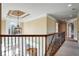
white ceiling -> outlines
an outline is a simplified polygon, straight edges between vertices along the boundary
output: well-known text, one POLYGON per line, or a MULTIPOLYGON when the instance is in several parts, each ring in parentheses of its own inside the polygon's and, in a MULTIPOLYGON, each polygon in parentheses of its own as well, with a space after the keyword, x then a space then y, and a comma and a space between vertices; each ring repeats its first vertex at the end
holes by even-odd
POLYGON ((70 3, 3 3, 2 6, 2 17, 6 19, 7 14, 9 10, 21 10, 27 13, 27 12, 31 14, 27 17, 25 17, 25 20, 29 20, 36 17, 47 14, 51 14, 51 16, 55 17, 57 19, 61 19, 65 18, 66 19, 70 19, 76 17, 79 9, 79 4, 77 3, 72 3, 72 7, 68 7, 68 4, 70 3), (75 10, 72 10, 72 8, 75 8, 75 10))

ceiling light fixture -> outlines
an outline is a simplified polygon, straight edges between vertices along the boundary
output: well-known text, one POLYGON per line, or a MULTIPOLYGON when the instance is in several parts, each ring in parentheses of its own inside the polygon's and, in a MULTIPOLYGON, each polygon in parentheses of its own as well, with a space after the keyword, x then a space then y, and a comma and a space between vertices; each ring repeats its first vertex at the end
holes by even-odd
POLYGON ((68 7, 72 7, 72 4, 68 4, 68 7))
MULTIPOLYGON (((12 31, 13 33, 11 34, 17 34, 18 35, 22 34, 22 28, 20 22, 21 24, 20 19, 30 15, 29 13, 26 13, 20 10, 9 10, 8 14, 7 15, 12 17, 16 17, 17 19, 17 24, 15 28, 11 30, 14 30, 12 31)), ((15 20, 14 19, 14 21, 15 21, 15 20)))

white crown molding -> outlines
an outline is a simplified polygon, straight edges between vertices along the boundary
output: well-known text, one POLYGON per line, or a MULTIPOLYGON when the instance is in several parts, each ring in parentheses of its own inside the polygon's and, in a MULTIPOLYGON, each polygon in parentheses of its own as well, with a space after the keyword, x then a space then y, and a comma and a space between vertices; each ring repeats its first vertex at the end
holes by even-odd
POLYGON ((43 17, 47 17, 47 14, 42 14, 42 15, 35 17, 31 18, 30 17, 27 21, 25 17, 21 22, 26 22, 33 21, 39 18, 43 17))
POLYGON ((57 22, 57 20, 53 17, 49 15, 46 16, 53 20, 57 22))
POLYGON ((74 19, 70 19, 69 21, 66 22, 71 23, 77 20, 77 18, 72 18, 74 19))

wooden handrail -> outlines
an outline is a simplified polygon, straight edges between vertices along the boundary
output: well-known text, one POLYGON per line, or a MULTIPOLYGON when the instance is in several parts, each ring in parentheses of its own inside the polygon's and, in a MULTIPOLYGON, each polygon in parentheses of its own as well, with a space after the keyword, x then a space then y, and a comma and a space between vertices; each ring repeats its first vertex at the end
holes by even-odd
POLYGON ((54 33, 50 34, 41 34, 29 35, 2 35, 4 34, 0 35, 0 37, 26 37, 24 36, 31 37, 29 36, 33 37, 36 36, 34 37, 38 37, 47 36, 54 35, 54 33))
POLYGON ((35 36, 36 37, 45 36, 47 35, 0 35, 0 37, 27 37, 25 36, 30 37, 34 37, 35 36))
POLYGON ((31 35, 33 34, 29 35, 31 34, 21 35, 6 35, 4 34, 0 35, 0 37, 19 37, 24 36, 22 37, 29 36, 27 37, 33 36, 31 37, 36 36, 34 37, 41 36, 52 36, 50 35, 59 34, 57 33, 51 33, 49 34, 35 34, 31 35))

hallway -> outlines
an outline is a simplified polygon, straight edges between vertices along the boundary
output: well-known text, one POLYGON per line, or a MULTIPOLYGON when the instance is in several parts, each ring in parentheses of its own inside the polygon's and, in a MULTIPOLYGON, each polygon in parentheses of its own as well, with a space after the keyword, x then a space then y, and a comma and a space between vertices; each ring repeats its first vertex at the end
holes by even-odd
POLYGON ((66 40, 62 46, 61 46, 59 50, 55 55, 56 56, 79 56, 79 47, 77 42, 71 41, 66 40))

